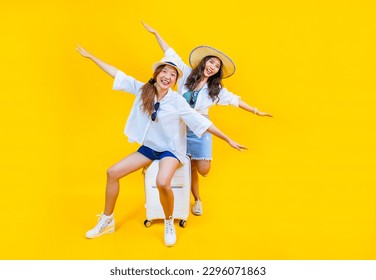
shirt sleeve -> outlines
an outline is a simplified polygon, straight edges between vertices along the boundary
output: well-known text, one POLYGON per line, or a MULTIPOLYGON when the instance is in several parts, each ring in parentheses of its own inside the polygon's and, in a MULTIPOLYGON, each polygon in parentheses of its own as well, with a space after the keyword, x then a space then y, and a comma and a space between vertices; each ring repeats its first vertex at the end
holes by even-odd
POLYGON ((218 96, 219 98, 218 105, 231 105, 235 107, 239 107, 239 104, 240 96, 236 95, 229 91, 225 88, 222 88, 218 96))
POLYGON ((118 90, 126 92, 137 95, 141 94, 141 87, 145 84, 143 83, 138 81, 132 77, 127 75, 121 71, 119 70, 118 70, 115 76, 113 86, 113 90, 118 90))
POLYGON ((212 124, 212 122, 190 107, 186 101, 182 96, 178 95, 177 96, 177 102, 176 107, 178 110, 178 115, 190 129, 199 137, 201 137, 207 130, 212 124))

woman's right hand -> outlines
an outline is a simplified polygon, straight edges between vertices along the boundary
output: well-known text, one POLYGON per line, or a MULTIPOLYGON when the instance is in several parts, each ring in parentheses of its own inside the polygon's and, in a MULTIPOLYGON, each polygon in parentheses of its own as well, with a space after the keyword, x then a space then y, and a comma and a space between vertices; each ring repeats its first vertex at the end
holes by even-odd
POLYGON ((114 78, 118 70, 117 68, 111 65, 104 62, 93 55, 79 45, 77 43, 76 49, 83 57, 88 58, 91 60, 99 67, 105 72, 114 78))

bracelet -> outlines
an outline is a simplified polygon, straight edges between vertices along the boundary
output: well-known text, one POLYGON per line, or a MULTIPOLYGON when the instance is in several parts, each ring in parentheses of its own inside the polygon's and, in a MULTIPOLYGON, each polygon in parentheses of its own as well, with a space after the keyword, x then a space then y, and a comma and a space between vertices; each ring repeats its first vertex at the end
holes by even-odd
POLYGON ((254 108, 253 113, 256 114, 258 113, 258 109, 256 108, 254 108))

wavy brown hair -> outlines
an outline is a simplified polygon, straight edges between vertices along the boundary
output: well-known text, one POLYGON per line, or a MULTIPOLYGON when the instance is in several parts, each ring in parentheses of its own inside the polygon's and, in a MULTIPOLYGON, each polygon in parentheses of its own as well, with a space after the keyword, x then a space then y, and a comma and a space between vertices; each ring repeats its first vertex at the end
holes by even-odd
MULTIPOLYGON (((216 56, 205 56, 201 61, 192 71, 190 75, 188 77, 185 85, 190 91, 194 91, 197 86, 199 83, 203 78, 205 66, 207 61, 216 56)), ((221 65, 219 71, 214 75, 210 77, 209 77, 207 82, 208 86, 209 95, 213 101, 214 102, 218 102, 219 101, 219 97, 218 96, 221 89, 223 87, 222 82, 223 73, 222 68, 222 61, 220 60, 221 61, 221 65)))
MULTIPOLYGON (((144 84, 141 88, 142 91, 141 96, 142 103, 141 108, 143 111, 149 114, 149 116, 153 113, 154 109, 154 99, 157 94, 157 90, 154 84, 156 81, 156 79, 159 74, 163 69, 166 65, 161 65, 154 71, 153 78, 148 82, 144 84)), ((176 73, 176 82, 179 78, 179 74, 175 69, 176 73)))

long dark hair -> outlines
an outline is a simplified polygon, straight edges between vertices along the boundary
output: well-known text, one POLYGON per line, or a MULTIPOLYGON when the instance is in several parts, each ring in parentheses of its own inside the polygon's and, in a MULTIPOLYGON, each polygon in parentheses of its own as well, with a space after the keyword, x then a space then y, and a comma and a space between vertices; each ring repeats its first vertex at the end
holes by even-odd
MULTIPOLYGON (((154 84, 156 82, 156 78, 166 65, 159 65, 161 66, 157 67, 155 71, 154 70, 153 78, 151 79, 141 87, 142 92, 141 95, 142 104, 141 106, 142 110, 150 115, 153 113, 154 109, 154 99, 158 92, 154 84)), ((176 70, 176 81, 177 81, 179 77, 178 76, 179 74, 176 70)))
MULTIPOLYGON (((216 56, 205 56, 201 61, 192 71, 188 78, 187 78, 185 86, 191 91, 195 90, 195 89, 199 83, 203 78, 205 66, 207 61, 216 56)), ((223 87, 222 82, 223 73, 222 68, 222 61, 220 60, 221 61, 221 65, 219 71, 214 75, 208 78, 207 85, 208 83, 208 89, 209 95, 213 101, 213 102, 218 101, 216 102, 220 101, 218 96, 221 89, 223 87)))

